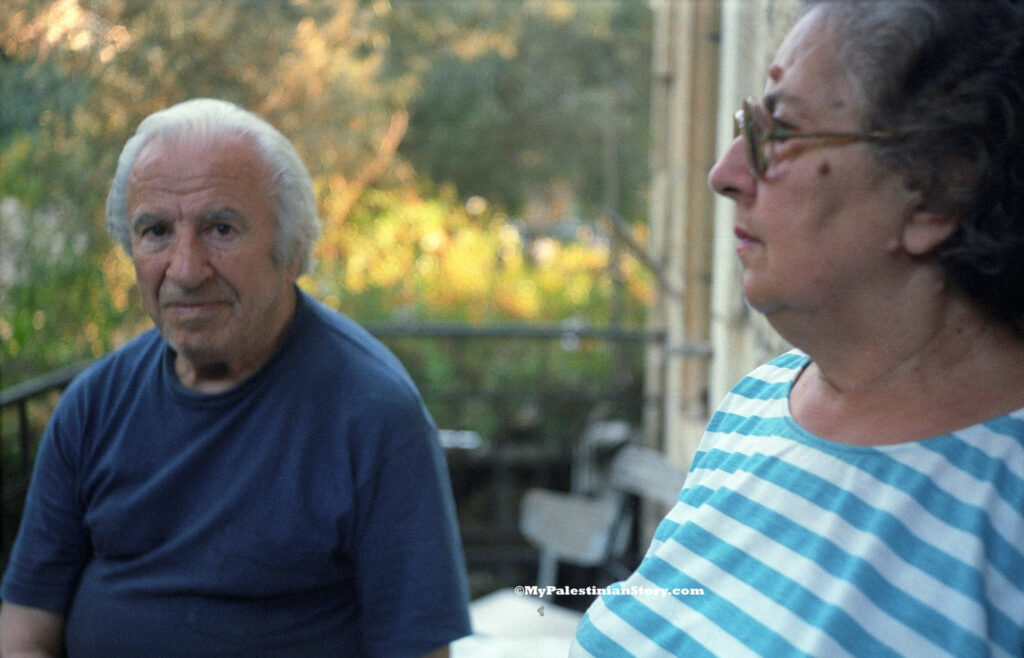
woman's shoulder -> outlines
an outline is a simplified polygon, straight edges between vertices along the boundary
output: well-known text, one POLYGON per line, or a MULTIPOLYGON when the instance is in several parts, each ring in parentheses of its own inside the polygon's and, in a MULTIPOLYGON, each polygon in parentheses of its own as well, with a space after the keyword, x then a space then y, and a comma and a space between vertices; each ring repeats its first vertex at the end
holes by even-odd
POLYGON ((794 349, 780 355, 757 367, 749 373, 734 386, 731 392, 735 394, 740 394, 746 397, 755 397, 759 398, 774 397, 783 398, 788 396, 790 389, 800 373, 810 364, 811 360, 809 356, 801 351, 794 349))

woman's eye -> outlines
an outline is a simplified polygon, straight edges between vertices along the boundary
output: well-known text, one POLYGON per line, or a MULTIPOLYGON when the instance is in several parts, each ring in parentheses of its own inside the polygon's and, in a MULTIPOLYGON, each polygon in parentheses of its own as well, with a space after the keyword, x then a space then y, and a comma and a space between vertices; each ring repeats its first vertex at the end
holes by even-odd
POLYGON ((790 125, 780 121, 776 117, 772 117, 768 123, 768 130, 766 131, 772 141, 785 141, 791 138, 794 131, 790 125))

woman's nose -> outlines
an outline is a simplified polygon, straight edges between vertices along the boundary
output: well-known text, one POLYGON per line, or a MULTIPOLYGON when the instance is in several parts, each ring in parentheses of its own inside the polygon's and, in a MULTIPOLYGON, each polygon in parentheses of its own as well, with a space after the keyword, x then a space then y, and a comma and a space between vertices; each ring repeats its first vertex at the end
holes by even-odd
POLYGON ((709 185, 714 191, 735 201, 745 195, 752 195, 756 186, 756 180, 751 174, 745 145, 742 137, 736 137, 711 169, 708 178, 709 185))

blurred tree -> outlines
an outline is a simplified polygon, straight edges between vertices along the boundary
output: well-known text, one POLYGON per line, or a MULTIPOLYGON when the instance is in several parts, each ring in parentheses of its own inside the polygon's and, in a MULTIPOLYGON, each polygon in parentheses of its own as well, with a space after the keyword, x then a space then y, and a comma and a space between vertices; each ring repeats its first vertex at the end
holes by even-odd
POLYGON ((348 0, 225 0, 221 2, 112 0, 79 4, 76 0, 15 0, 0 7, 0 88, 18 101, 3 103, 0 122, 0 226, 4 238, 5 276, 0 279, 0 334, 5 382, 76 359, 101 354, 134 333, 146 320, 133 296, 127 293, 132 280, 126 260, 114 253, 105 232, 104 199, 119 149, 143 115, 189 97, 217 96, 257 111, 289 135, 309 166, 324 199, 325 223, 342 221, 363 190, 391 174, 394 181, 410 175, 393 161, 406 126, 405 104, 412 84, 406 75, 380 76, 388 39, 379 27, 389 5, 348 0))
MULTIPOLYGON (((639 0, 0 0, 0 387, 115 348, 150 324, 138 301, 130 259, 106 235, 104 201, 119 150, 143 116, 187 97, 222 97, 262 114, 294 142, 314 178, 325 229, 315 254, 321 265, 299 284, 360 321, 560 324, 565 330, 560 341, 391 339, 390 344, 412 373, 441 425, 475 430, 489 437, 523 436, 524 415, 547 445, 564 447, 598 411, 639 422, 642 343, 628 345, 629 361, 603 343, 572 333, 580 323, 641 326, 651 291, 650 279, 636 260, 615 251, 587 222, 576 226, 569 240, 525 239, 515 216, 548 187, 564 191, 570 203, 582 198, 586 220, 609 208, 630 219, 642 218, 647 164, 649 11, 639 0)), ((635 239, 644 242, 643 225, 634 224, 635 239)))
MULTIPOLYGON (((326 230, 318 248, 321 262, 317 276, 309 285, 318 297, 363 319, 378 321, 467 321, 479 324, 509 322, 558 323, 570 317, 590 325, 604 325, 612 310, 612 275, 608 268, 611 249, 592 232, 584 231, 570 244, 547 238, 526 242, 504 215, 484 208, 474 213, 458 200, 451 189, 445 189, 435 198, 425 200, 378 189, 369 193, 347 222, 326 230)), ((651 296, 650 281, 634 258, 624 257, 618 268, 626 282, 630 316, 623 319, 635 326, 642 324, 645 307, 651 296)))
MULTIPOLYGON (((621 198, 623 215, 639 217, 646 168, 647 8, 630 0, 7 0, 0 10, 0 196, 0 362, 5 385, 72 360, 102 354, 132 336, 148 322, 132 290, 131 264, 105 236, 104 199, 119 149, 143 115, 189 97, 218 96, 260 112, 293 140, 315 179, 327 236, 380 240, 376 231, 348 231, 346 226, 385 220, 379 200, 367 191, 390 190, 392 199, 444 209, 459 205, 439 191, 450 181, 464 198, 477 194, 488 198, 490 208, 515 208, 554 178, 565 180, 593 208, 621 198)), ((459 222, 459 237, 435 271, 449 274, 451 309, 479 310, 481 272, 462 277, 474 257, 508 280, 514 270, 482 249, 508 249, 493 241, 495 226, 471 218, 459 222)), ((519 319, 569 316, 603 284, 572 285, 573 294, 531 301, 531 283, 507 284, 503 309, 519 319)), ((351 267, 334 262, 352 253, 385 253, 401 279, 413 282, 430 258, 398 263, 397 253, 345 243, 338 237, 321 247, 322 277, 342 276, 327 288, 351 277, 351 267)))
POLYGON ((429 173, 433 181, 454 183, 463 195, 482 195, 518 213, 527 197, 546 187, 554 179, 567 179, 580 198, 593 209, 608 209, 635 220, 645 217, 643 194, 648 171, 647 142, 649 83, 650 13, 643 3, 602 0, 435 1, 395 0, 394 21, 404 21, 403 45, 391 51, 411 68, 418 62, 423 70, 421 87, 411 106, 410 132, 400 151, 421 171, 429 173), (436 43, 437 53, 424 62, 422 54, 429 46, 412 44, 436 43))

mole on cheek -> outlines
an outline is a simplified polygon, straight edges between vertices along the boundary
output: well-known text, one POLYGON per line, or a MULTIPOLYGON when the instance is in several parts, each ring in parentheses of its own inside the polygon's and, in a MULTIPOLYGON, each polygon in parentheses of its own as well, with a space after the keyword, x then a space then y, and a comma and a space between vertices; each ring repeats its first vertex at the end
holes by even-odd
POLYGON ((818 172, 820 176, 826 176, 830 174, 831 170, 830 165, 828 161, 822 161, 818 168, 818 172))

